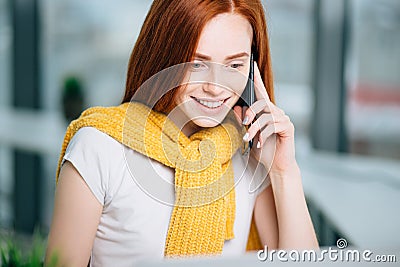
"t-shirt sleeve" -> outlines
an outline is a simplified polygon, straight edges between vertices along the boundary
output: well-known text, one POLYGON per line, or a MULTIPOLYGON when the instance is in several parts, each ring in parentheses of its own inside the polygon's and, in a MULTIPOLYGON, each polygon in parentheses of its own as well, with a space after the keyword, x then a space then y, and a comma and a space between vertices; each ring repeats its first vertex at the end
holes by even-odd
POLYGON ((72 163, 72 164, 80 174, 94 195, 101 204, 104 205, 108 187, 109 175, 109 161, 107 158, 106 144, 104 144, 104 136, 105 134, 92 127, 84 127, 79 129, 70 141, 62 161, 62 165, 67 160, 72 163))

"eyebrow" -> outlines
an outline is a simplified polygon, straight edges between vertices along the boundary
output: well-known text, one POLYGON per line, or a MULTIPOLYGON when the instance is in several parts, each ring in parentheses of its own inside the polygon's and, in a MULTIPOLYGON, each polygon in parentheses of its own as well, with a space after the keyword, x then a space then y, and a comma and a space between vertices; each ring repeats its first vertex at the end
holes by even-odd
MULTIPOLYGON (((245 56, 249 57, 248 53, 244 52, 241 52, 239 53, 227 56, 225 59, 225 60, 229 60, 245 56)), ((211 60, 211 57, 208 56, 200 53, 196 53, 195 56, 197 58, 205 60, 211 60)))

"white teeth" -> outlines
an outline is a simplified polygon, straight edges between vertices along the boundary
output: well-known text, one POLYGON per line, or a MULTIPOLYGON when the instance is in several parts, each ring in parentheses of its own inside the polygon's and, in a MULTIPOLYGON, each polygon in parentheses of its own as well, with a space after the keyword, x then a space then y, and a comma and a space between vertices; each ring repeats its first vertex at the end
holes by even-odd
POLYGON ((196 101, 205 106, 209 108, 216 108, 222 105, 224 101, 225 100, 217 101, 206 101, 198 99, 196 99, 196 101))

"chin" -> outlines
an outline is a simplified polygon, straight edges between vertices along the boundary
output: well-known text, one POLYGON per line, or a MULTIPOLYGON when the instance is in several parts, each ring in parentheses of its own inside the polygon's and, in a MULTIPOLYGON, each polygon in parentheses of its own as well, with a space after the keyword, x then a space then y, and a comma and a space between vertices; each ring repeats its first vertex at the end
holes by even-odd
POLYGON ((193 119, 192 122, 198 126, 204 128, 209 128, 217 126, 221 123, 221 121, 216 119, 210 118, 196 118, 198 119, 193 119))

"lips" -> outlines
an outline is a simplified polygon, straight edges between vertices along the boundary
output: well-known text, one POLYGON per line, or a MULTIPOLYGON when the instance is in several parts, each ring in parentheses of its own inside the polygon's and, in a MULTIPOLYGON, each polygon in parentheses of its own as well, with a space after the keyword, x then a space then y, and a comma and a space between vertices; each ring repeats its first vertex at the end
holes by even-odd
POLYGON ((196 101, 205 106, 209 108, 216 108, 222 105, 224 101, 223 100, 221 101, 206 101, 199 99, 195 99, 196 101))
POLYGON ((221 100, 213 100, 197 99, 199 98, 192 97, 195 101, 199 103, 203 106, 211 109, 215 109, 223 105, 223 104, 228 98, 221 100))

